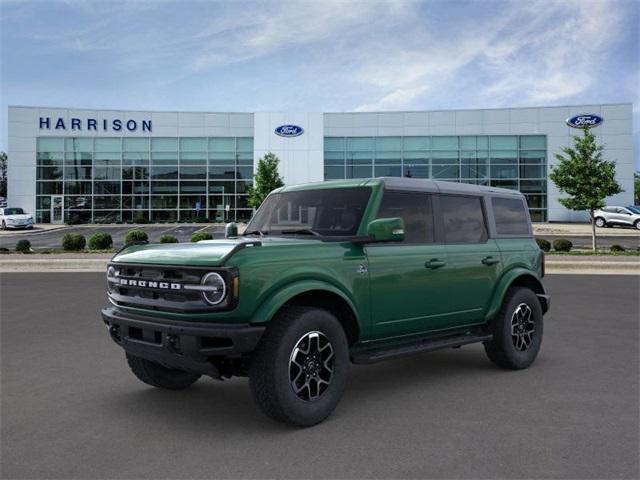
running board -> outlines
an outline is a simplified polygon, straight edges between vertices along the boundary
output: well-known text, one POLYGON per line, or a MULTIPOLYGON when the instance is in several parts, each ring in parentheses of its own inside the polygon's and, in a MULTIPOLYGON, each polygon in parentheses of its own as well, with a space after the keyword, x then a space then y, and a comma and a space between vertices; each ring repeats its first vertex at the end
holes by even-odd
POLYGON ((425 340, 415 343, 387 348, 381 348, 354 353, 351 357, 352 362, 356 364, 370 364, 385 360, 408 356, 413 354, 433 351, 446 348, 453 348, 475 343, 491 341, 493 337, 491 334, 466 334, 428 340, 425 340))

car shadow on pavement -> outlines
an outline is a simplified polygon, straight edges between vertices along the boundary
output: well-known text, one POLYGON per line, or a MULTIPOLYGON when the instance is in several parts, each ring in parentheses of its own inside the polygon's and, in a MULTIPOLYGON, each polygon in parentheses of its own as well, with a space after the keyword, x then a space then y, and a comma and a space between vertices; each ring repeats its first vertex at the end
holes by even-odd
MULTIPOLYGON (((253 401, 247 378, 236 378, 220 382, 204 377, 188 389, 181 391, 168 391, 133 383, 122 386, 106 398, 103 407, 113 411, 115 417, 127 422, 140 422, 142 426, 148 422, 165 424, 166 428, 209 430, 210 434, 218 437, 225 431, 235 434, 262 432, 284 433, 296 428, 273 421, 262 414, 253 401), (210 425, 215 425, 215 430, 208 429, 210 425)), ((385 405, 399 401, 415 390, 417 384, 421 390, 437 389, 439 383, 464 382, 469 379, 477 381, 478 375, 501 371, 491 364, 480 347, 468 352, 457 350, 424 354, 388 361, 373 365, 352 365, 349 384, 337 412, 329 418, 328 422, 361 410, 363 404, 378 401, 385 405)))

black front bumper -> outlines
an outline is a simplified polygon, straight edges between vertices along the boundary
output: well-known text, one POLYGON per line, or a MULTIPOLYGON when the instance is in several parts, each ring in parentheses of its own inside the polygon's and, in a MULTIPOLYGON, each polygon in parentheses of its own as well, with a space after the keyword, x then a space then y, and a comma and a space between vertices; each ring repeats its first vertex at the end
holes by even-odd
POLYGON ((115 308, 111 307, 102 310, 102 317, 109 330, 112 339, 129 354, 159 363, 167 367, 208 375, 217 378, 221 376, 215 361, 225 358, 240 358, 254 350, 266 327, 244 324, 238 325, 167 321, 138 315, 126 314, 115 308))

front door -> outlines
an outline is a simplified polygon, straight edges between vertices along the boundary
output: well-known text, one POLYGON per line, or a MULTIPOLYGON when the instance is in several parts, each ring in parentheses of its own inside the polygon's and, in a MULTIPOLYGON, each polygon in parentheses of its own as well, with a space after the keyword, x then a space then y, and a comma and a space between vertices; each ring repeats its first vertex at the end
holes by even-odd
POLYGON ((371 320, 373 339, 399 338, 413 335, 440 328, 446 323, 448 304, 447 260, 444 245, 436 243, 431 195, 427 193, 388 191, 384 195, 377 218, 402 217, 405 223, 405 241, 400 243, 393 242, 367 245, 365 249, 368 260, 371 298, 371 320))
POLYGON ((55 195, 51 197, 51 224, 62 224, 64 221, 64 199, 62 195, 55 195))

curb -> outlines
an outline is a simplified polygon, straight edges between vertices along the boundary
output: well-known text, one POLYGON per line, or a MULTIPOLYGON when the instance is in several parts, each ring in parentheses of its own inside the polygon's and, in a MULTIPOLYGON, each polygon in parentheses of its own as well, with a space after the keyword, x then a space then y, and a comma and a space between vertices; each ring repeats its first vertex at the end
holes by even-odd
POLYGON ((0 260, 0 273, 35 272, 105 272, 108 263, 111 259, 98 259, 72 258, 68 259, 12 259, 0 260))

